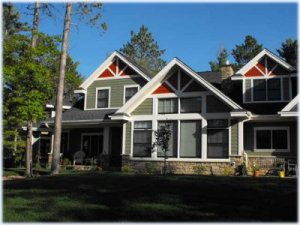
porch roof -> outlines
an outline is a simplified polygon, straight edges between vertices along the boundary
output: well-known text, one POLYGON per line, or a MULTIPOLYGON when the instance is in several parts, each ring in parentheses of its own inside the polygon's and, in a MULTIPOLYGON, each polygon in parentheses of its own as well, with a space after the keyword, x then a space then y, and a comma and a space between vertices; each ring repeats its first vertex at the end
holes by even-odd
MULTIPOLYGON (((109 120, 111 119, 107 116, 114 114, 113 113, 117 111, 117 109, 111 109, 91 110, 84 110, 79 108, 73 107, 72 108, 68 110, 62 114, 62 122, 70 122, 75 121, 73 122, 80 121, 85 121, 98 120, 96 121, 103 120, 109 120)), ((54 123, 54 118, 50 118, 42 122, 49 123, 54 123)))

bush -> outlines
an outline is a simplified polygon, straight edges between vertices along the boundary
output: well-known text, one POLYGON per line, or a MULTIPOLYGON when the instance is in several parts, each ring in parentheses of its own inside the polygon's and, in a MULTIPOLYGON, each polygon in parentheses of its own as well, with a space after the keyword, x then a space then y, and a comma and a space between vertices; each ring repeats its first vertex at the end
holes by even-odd
POLYGON ((226 176, 231 176, 235 173, 234 172, 232 167, 225 167, 223 171, 223 175, 226 176))
POLYGON ((132 167, 128 165, 124 165, 122 168, 122 172, 128 173, 132 173, 134 171, 132 167))
POLYGON ((145 167, 146 173, 150 174, 154 174, 159 172, 158 168, 152 163, 148 162, 146 164, 145 162, 145 167))
POLYGON ((64 158, 62 161, 62 165, 66 165, 64 166, 68 165, 71 165, 72 163, 71 162, 68 158, 64 158))
POLYGON ((202 165, 196 165, 198 166, 194 166, 193 169, 195 174, 200 175, 204 174, 206 171, 206 167, 202 165))
POLYGON ((236 169, 235 175, 242 176, 247 176, 248 174, 247 169, 245 163, 241 164, 243 165, 239 165, 236 169))

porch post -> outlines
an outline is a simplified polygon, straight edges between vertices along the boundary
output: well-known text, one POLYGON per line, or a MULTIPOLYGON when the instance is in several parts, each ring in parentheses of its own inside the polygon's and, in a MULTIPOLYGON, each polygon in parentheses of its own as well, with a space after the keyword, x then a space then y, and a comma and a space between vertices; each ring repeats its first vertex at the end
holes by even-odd
POLYGON ((238 155, 241 156, 242 156, 244 148, 244 122, 243 120, 240 120, 238 124, 238 155))
POLYGON ((109 127, 104 127, 104 138, 103 136, 104 140, 104 146, 103 153, 104 155, 108 155, 109 153, 109 127))
POLYGON ((203 119, 201 120, 202 128, 201 143, 202 150, 201 154, 201 158, 203 159, 207 159, 207 120, 203 119))

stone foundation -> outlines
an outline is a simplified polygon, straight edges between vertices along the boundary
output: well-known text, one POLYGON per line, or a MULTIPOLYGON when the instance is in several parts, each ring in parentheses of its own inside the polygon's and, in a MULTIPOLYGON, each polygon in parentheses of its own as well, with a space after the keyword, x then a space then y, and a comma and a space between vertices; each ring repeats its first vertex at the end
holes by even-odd
MULTIPOLYGON (((233 157, 231 162, 195 162, 173 161, 167 161, 166 166, 166 172, 170 174, 192 174, 213 175, 234 175, 235 169, 236 166, 241 164, 242 160, 242 157, 233 157)), ((128 155, 122 155, 122 161, 123 171, 131 171, 136 173, 149 174, 162 174, 164 167, 164 161, 146 161, 130 160, 128 155)))

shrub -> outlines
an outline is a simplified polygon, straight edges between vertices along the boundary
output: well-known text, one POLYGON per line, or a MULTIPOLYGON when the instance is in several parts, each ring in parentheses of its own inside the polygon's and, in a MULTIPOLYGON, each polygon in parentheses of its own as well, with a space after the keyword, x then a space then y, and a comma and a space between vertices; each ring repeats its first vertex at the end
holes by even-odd
POLYGON ((62 161, 62 165, 71 165, 71 161, 67 158, 64 158, 62 161))
POLYGON ((132 173, 134 171, 132 167, 128 165, 124 165, 122 168, 122 172, 128 173, 132 173))
POLYGON ((156 165, 152 164, 154 163, 147 162, 146 164, 145 162, 145 167, 146 173, 151 174, 155 174, 159 173, 159 170, 156 165))
POLYGON ((226 176, 230 176, 234 174, 233 168, 231 167, 225 167, 223 171, 223 175, 226 176))
POLYGON ((206 167, 202 165, 198 165, 193 167, 194 173, 200 175, 205 173, 206 171, 206 167))
POLYGON ((236 169, 236 173, 235 174, 239 176, 247 176, 248 174, 247 169, 245 163, 243 163, 243 164, 238 166, 236 169))

